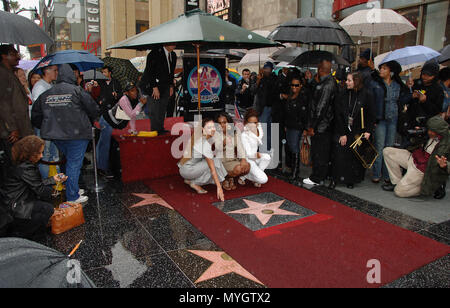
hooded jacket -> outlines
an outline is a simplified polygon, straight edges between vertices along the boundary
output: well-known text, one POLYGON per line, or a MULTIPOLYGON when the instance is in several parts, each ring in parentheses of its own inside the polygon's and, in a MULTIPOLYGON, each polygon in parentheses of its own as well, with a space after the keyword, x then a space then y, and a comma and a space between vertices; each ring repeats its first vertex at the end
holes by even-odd
POLYGON ((41 135, 44 140, 84 140, 92 138, 92 126, 94 122, 98 117, 100 112, 98 105, 89 94, 76 84, 76 79, 72 69, 68 64, 59 65, 59 73, 57 83, 53 88, 43 93, 35 103, 32 110, 32 122, 34 126, 41 129, 41 135))
POLYGON ((439 143, 435 148, 429 159, 422 184, 421 191, 422 195, 427 196, 433 195, 440 186, 445 183, 448 177, 448 170, 442 169, 439 165, 437 160, 433 158, 437 155, 441 157, 444 156, 448 159, 450 158, 450 138, 449 127, 447 123, 439 116, 435 116, 429 120, 427 125, 429 130, 433 131, 440 135, 441 139, 439 143))

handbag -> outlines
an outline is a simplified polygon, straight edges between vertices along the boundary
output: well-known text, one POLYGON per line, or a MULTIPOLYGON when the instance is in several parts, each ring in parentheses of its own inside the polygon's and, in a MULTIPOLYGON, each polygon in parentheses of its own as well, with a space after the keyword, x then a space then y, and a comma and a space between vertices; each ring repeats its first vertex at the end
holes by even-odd
POLYGON ((51 218, 51 222, 52 234, 57 235, 64 233, 75 228, 84 224, 85 222, 82 205, 75 203, 62 203, 57 210, 56 208, 54 214, 51 218))
POLYGON ((310 153, 311 145, 308 137, 306 135, 303 139, 303 140, 300 152, 301 158, 301 163, 306 166, 312 166, 312 163, 310 157, 310 153))
POLYGON ((120 106, 118 106, 116 111, 115 118, 119 120, 126 120, 128 121, 132 119, 124 112, 120 106))

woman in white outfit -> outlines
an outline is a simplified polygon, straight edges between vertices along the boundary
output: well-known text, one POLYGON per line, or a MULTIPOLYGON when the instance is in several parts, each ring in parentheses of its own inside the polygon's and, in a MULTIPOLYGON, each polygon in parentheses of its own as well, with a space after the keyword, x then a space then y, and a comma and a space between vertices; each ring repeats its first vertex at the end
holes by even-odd
POLYGON ((258 114, 255 110, 251 109, 246 112, 244 124, 245 126, 242 136, 242 144, 245 150, 247 159, 251 167, 249 174, 240 178, 238 183, 241 185, 245 185, 245 179, 253 182, 255 187, 260 187, 268 182, 268 177, 265 172, 265 171, 271 162, 271 156, 268 154, 259 153, 258 150, 263 143, 263 139, 264 135, 262 126, 259 122, 258 118, 258 114))
POLYGON ((220 158, 216 158, 214 142, 214 136, 216 132, 214 120, 206 119, 202 123, 202 137, 195 141, 192 148, 192 153, 191 157, 182 159, 179 164, 180 171, 180 175, 185 179, 185 183, 193 189, 199 194, 205 194, 208 192, 201 187, 205 185, 216 185, 217 189, 217 197, 221 202, 225 201, 222 187, 222 183, 227 175, 227 172, 224 167, 220 158))

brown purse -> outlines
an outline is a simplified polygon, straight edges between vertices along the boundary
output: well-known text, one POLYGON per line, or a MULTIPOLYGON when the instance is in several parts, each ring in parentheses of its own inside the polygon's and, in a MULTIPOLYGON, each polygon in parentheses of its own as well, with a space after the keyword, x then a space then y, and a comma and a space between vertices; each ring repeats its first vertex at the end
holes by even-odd
POLYGON ((82 206, 81 204, 69 203, 63 203, 57 210, 56 208, 54 214, 51 219, 52 234, 59 235, 84 224, 85 222, 82 206))
POLYGON ((311 146, 308 137, 304 136, 303 140, 300 153, 301 157, 301 163, 306 166, 312 166, 312 163, 310 157, 310 150, 311 146))

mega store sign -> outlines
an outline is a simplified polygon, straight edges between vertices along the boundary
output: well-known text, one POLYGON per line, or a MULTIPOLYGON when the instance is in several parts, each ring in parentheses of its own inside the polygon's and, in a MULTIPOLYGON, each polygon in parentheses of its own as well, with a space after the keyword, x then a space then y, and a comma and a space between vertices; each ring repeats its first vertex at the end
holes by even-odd
POLYGON ((83 44, 83 48, 88 51, 96 55, 97 56, 101 54, 101 44, 100 21, 100 15, 99 0, 85 0, 86 18, 86 40, 83 44))

